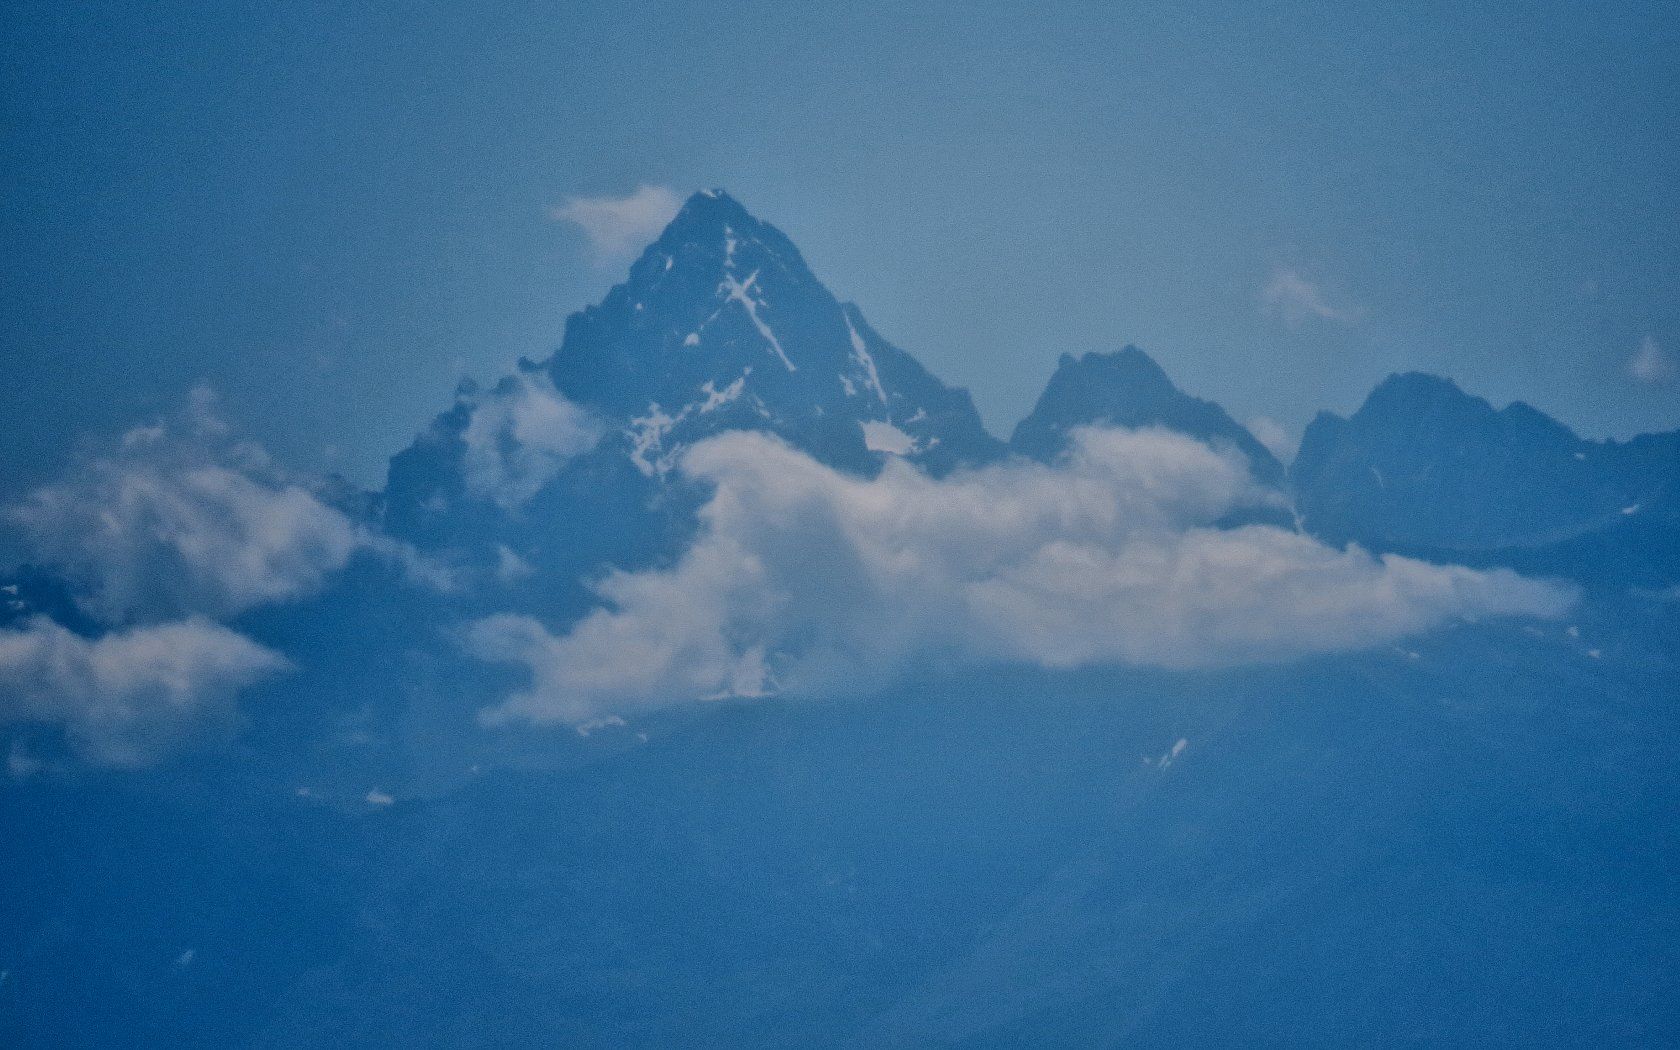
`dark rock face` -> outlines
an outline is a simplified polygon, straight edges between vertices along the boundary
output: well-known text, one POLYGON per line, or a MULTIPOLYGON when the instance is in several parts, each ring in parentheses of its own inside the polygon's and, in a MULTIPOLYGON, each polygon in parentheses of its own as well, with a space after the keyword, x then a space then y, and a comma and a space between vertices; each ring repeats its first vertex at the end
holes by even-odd
POLYGON ((777 433, 826 462, 854 468, 867 463, 871 445, 898 443, 905 456, 936 469, 996 458, 1001 448, 986 432, 965 391, 946 387, 871 329, 855 306, 839 303, 812 274, 797 249, 779 230, 755 218, 721 190, 696 194, 601 304, 571 317, 562 348, 547 365, 557 388, 569 398, 644 432, 659 427, 661 446, 680 445, 728 428, 764 429, 777 433), (867 433, 864 425, 889 426, 902 437, 867 433))
POLYGON ((1493 555, 1490 560, 1578 576, 1606 570, 1618 579, 1655 581, 1674 570, 1680 522, 1680 434, 1645 435, 1627 442, 1586 441, 1543 413, 1519 401, 1499 410, 1439 377, 1413 373, 1388 377, 1350 419, 1322 412, 1308 428, 1289 477, 1307 530, 1335 542, 1354 540, 1374 548, 1493 555))
POLYGON ((1103 425, 1130 427, 1156 426, 1178 431, 1205 442, 1235 448, 1246 457, 1257 479, 1268 484, 1282 484, 1285 468, 1248 430, 1233 420, 1219 405, 1184 394, 1143 350, 1128 347, 1113 353, 1089 353, 1077 359, 1065 354, 1031 413, 1017 427, 1011 440, 1012 450, 1045 463, 1054 460, 1065 448, 1070 430, 1080 426, 1103 425))
MULTIPOLYGON (((999 458, 1005 449, 983 426, 966 391, 946 386, 872 329, 855 306, 838 302, 809 270, 797 249, 778 229, 755 218, 721 190, 696 193, 603 301, 570 317, 560 350, 546 362, 524 364, 521 374, 491 392, 465 387, 457 403, 408 449, 393 458, 386 499, 386 518, 394 533, 433 545, 494 525, 501 514, 494 508, 457 505, 472 502, 461 468, 473 411, 490 399, 509 395, 505 384, 547 378, 559 395, 589 411, 603 434, 595 452, 577 457, 577 469, 614 475, 630 468, 646 478, 663 478, 682 449, 710 435, 737 428, 772 432, 832 467, 871 472, 885 455, 900 455, 937 474, 999 458)), ((564 471, 552 481, 560 489, 568 485, 564 471)))

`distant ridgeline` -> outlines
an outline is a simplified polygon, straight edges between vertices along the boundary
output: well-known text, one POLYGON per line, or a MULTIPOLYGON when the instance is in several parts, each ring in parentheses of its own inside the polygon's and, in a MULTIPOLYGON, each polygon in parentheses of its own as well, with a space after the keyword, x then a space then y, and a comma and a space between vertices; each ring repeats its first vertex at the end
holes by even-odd
POLYGON ((1640 436, 1626 442, 1583 440, 1554 419, 1519 401, 1499 410, 1439 377, 1410 372, 1385 379, 1350 419, 1323 412, 1310 424, 1290 474, 1296 501, 1306 529, 1332 542, 1356 541, 1378 550, 1394 550, 1481 565, 1502 564, 1527 572, 1565 575, 1586 584, 1661 586, 1680 579, 1680 432, 1640 436))
POLYGON ((1680 432, 1607 442, 1586 441, 1526 403, 1497 410, 1444 379, 1418 374, 1390 376, 1349 420, 1323 413, 1311 425, 1289 469, 1218 405, 1186 394, 1139 348, 1062 358, 1041 397, 1006 445, 986 432, 966 390, 946 385, 871 328, 855 305, 838 302, 811 273, 793 243, 720 190, 695 194, 602 302, 570 317, 560 351, 486 391, 464 385, 456 405, 392 462, 383 507, 386 528, 425 549, 485 560, 504 548, 558 572, 587 571, 604 563, 626 568, 677 548, 698 494, 683 494, 672 469, 683 450, 709 435, 740 429, 770 432, 829 466, 866 474, 899 457, 938 476, 1015 454, 1050 463, 1064 452, 1070 431, 1080 426, 1163 427, 1242 454, 1257 481, 1292 498, 1297 526, 1329 542, 1572 577, 1593 585, 1660 587, 1680 579, 1680 432), (555 448, 548 462, 517 432, 537 384, 582 409, 578 449, 555 448), (474 434, 471 429, 486 416, 506 420, 505 431, 474 434))

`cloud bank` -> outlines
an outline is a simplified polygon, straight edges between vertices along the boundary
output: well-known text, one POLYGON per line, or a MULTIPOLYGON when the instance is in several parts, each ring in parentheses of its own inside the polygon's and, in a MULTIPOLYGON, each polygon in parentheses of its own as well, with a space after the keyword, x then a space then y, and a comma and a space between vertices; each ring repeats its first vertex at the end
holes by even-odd
POLYGON ((713 486, 696 542, 667 570, 609 575, 596 586, 604 604, 558 635, 530 616, 504 615, 480 619, 466 633, 473 654, 526 669, 530 685, 484 715, 491 723, 521 720, 578 724, 699 699, 790 691, 813 694, 870 689, 915 661, 1024 662, 1054 669, 1104 663, 1189 669, 1276 660, 1376 645, 1453 620, 1488 616, 1561 614, 1573 600, 1568 589, 1502 571, 1485 572, 1327 546, 1273 526, 1218 529, 1213 524, 1237 508, 1263 501, 1240 459, 1167 431, 1082 430, 1066 460, 1053 467, 1016 461, 936 480, 896 460, 872 480, 838 473, 764 434, 733 432, 694 445, 679 460, 684 475, 713 486))
POLYGON ((570 197, 560 206, 549 210, 552 218, 577 226, 585 235, 601 261, 610 262, 635 253, 655 238, 678 212, 682 200, 668 187, 643 184, 632 193, 622 197, 570 197))
POLYGON ((61 482, 40 488, 5 510, 25 530, 34 556, 62 571, 77 591, 78 604, 97 619, 112 624, 165 619, 189 613, 225 619, 259 606, 292 600, 316 592, 359 551, 368 551, 401 563, 410 579, 447 590, 447 574, 421 560, 412 550, 378 535, 326 501, 317 490, 276 470, 258 446, 221 440, 227 427, 204 413, 196 390, 186 426, 159 424, 129 431, 116 454, 87 462, 61 482))

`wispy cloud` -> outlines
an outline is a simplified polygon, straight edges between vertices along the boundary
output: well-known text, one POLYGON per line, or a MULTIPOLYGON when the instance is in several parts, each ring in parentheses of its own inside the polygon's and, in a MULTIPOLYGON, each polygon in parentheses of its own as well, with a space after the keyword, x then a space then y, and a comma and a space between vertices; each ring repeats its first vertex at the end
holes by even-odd
POLYGON ((1670 383, 1680 376, 1680 355, 1658 343, 1652 335, 1646 335, 1641 341, 1638 348, 1627 362, 1628 374, 1639 382, 1652 385, 1660 385, 1670 383))
POLYGON ((217 414, 214 391, 200 385, 176 417, 129 431, 109 454, 80 463, 68 476, 1 510, 22 527, 33 560, 52 569, 68 585, 79 608, 106 628, 89 636, 42 615, 0 631, 0 724, 19 721, 57 725, 84 760, 130 767, 151 761, 208 722, 232 713, 235 694, 253 682, 292 667, 285 658, 219 622, 258 607, 294 600, 321 590, 358 552, 366 551, 401 567, 406 579, 442 590, 452 585, 451 575, 407 546, 380 535, 332 504, 326 486, 284 474, 258 446, 238 441, 217 414))
POLYGON ((372 539, 346 516, 300 484, 284 481, 192 446, 152 441, 130 446, 119 456, 89 463, 80 475, 38 490, 9 513, 28 530, 36 557, 63 570, 77 587, 87 611, 111 623, 192 613, 221 617, 311 592, 372 539))
POLYGON ((1298 449, 1300 439, 1281 424, 1267 416, 1253 416, 1246 423, 1246 427, 1255 438, 1281 462, 1287 464, 1293 459, 1298 449))
POLYGON ((682 473, 714 488, 696 541, 669 569, 612 575, 598 586, 603 605, 559 635, 529 616, 505 615, 479 620, 468 634, 469 647, 481 658, 524 666, 531 685, 486 717, 585 724, 606 717, 712 697, 872 689, 917 660, 1016 661, 1052 668, 1110 664, 1189 668, 1263 662, 1382 644, 1457 618, 1506 614, 1559 615, 1573 599, 1569 590, 1500 571, 1485 572, 1327 546, 1277 527, 1217 528, 1213 524, 1239 506, 1265 501, 1240 459, 1168 431, 1086 430, 1067 463, 1054 467, 1016 461, 937 480, 897 461, 872 480, 842 474, 763 434, 733 433, 698 443, 679 460, 682 473))
POLYGON ((180 417, 129 431, 112 454, 86 461, 60 482, 41 487, 1 512, 24 528, 34 558, 61 571, 77 591, 78 601, 88 613, 109 624, 163 620, 190 613, 225 619, 258 606, 291 600, 315 592, 356 554, 366 550, 402 565, 411 579, 447 589, 445 575, 410 549, 374 532, 333 505, 320 486, 277 469, 259 446, 231 438, 231 428, 213 413, 214 393, 200 385, 180 417))
POLYGON ((1291 329, 1297 329, 1308 320, 1315 319, 1350 325, 1360 319, 1360 311, 1355 307, 1332 303, 1320 285, 1309 280, 1293 269, 1280 268, 1275 270, 1260 296, 1263 308, 1278 317, 1291 329))
POLYGON ((638 251, 655 238, 676 214, 682 201, 670 187, 643 184, 625 197, 570 197, 561 205, 550 210, 552 219, 576 225, 585 235, 601 261, 615 261, 638 251))
POLYGON ((524 369, 501 382, 494 390, 478 398, 462 436, 464 447, 463 468, 469 490, 509 510, 536 494, 573 457, 590 449, 602 436, 604 428, 588 411, 559 394, 546 372, 524 369))
POLYGON ((237 691, 289 666, 285 658, 234 631, 200 617, 113 632, 89 640, 44 617, 35 617, 16 629, 0 629, 0 725, 22 721, 60 724, 73 748, 87 760, 101 764, 128 767, 146 764, 214 716, 228 714, 237 691))

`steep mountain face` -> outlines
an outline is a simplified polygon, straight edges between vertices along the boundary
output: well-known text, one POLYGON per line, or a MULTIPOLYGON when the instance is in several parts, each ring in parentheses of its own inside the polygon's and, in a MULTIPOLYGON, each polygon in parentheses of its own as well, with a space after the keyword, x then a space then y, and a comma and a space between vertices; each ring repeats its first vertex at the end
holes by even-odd
POLYGON ((466 386, 454 407, 411 447, 393 459, 386 498, 386 521, 397 535, 436 544, 464 531, 494 530, 505 515, 472 492, 469 462, 475 412, 542 380, 586 414, 600 442, 587 452, 578 448, 565 470, 537 480, 523 498, 541 500, 545 489, 575 487, 588 493, 631 492, 630 503, 645 503, 657 490, 625 475, 657 480, 667 477, 682 449, 707 436, 731 429, 769 430, 829 465, 868 473, 887 456, 901 456, 936 474, 1001 457, 1004 447, 987 433, 966 391, 945 385, 870 328, 855 305, 839 303, 812 274, 797 249, 779 230, 755 218, 726 193, 714 190, 695 194, 602 302, 570 317, 560 350, 547 362, 523 365, 520 373, 489 392, 466 386), (578 473, 595 476, 576 485, 578 473))
POLYGON ((855 306, 839 303, 810 272, 797 249, 779 230, 758 220, 721 190, 696 194, 603 302, 570 318, 563 347, 547 365, 557 388, 569 398, 626 424, 633 457, 645 470, 663 470, 673 450, 720 429, 769 429, 835 466, 865 466, 870 452, 900 453, 935 470, 996 457, 1000 449, 982 425, 966 392, 946 387, 870 329, 855 306))
POLYGON ((1308 531, 1335 541, 1353 540, 1382 549, 1423 549, 1443 552, 1530 552, 1527 560, 1542 568, 1533 553, 1550 550, 1579 559, 1606 545, 1636 557, 1660 557, 1680 527, 1680 433, 1645 436, 1626 442, 1584 440, 1550 417, 1519 401, 1499 410, 1443 378, 1414 373, 1389 376, 1350 419, 1322 412, 1309 427, 1290 473, 1297 503, 1308 531), (1656 546, 1642 554, 1622 535, 1630 531, 1651 537, 1656 546))
POLYGON ((1065 449, 1071 429, 1088 425, 1135 427, 1156 426, 1178 431, 1211 444, 1235 448, 1246 456, 1257 479, 1268 484, 1281 484, 1285 470, 1275 457, 1217 404, 1187 395, 1174 385, 1163 370, 1143 351, 1129 346, 1114 353, 1088 353, 1077 359, 1065 354, 1032 411, 1017 427, 1009 444, 1015 452, 1046 463, 1053 460, 1065 449))
POLYGON ((134 1046, 136 1031, 171 1047, 1075 1047, 1199 1046, 1386 1046, 1397 1032, 1422 1045, 1671 1046, 1680 1038, 1680 847, 1671 816, 1680 799, 1673 645, 1680 605, 1650 601, 1622 608, 1589 606, 1569 625, 1475 624, 1396 650, 1203 675, 1011 672, 927 680, 877 700, 730 705, 571 737, 578 761, 551 771, 488 768, 448 796, 347 810, 261 782, 243 762, 204 779, 33 778, 0 786, 0 864, 9 875, 0 913, 0 1045, 134 1046))

